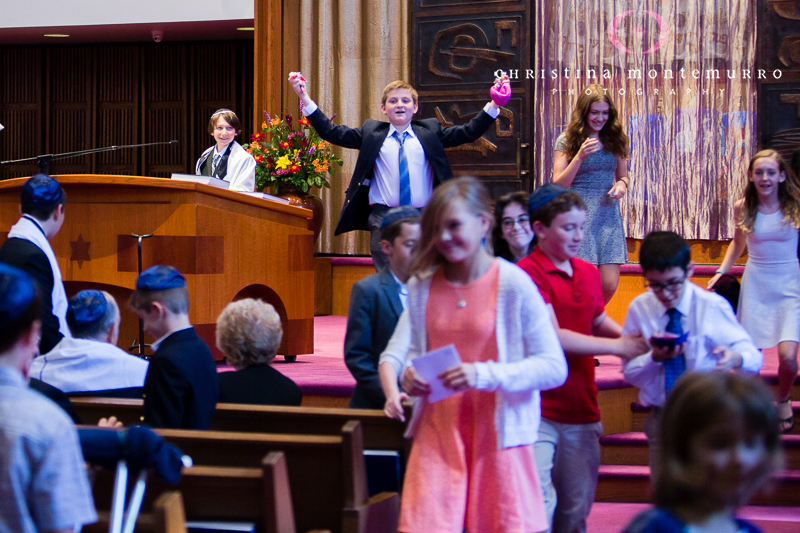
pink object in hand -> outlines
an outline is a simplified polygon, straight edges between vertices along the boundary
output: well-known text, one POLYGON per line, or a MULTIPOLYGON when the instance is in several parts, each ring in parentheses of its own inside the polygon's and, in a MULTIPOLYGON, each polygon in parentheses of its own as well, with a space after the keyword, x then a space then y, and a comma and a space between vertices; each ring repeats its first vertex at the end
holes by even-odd
POLYGON ((510 84, 507 80, 501 84, 496 84, 491 87, 490 92, 491 98, 494 102, 496 104, 501 107, 505 105, 509 102, 511 95, 511 89, 510 84))

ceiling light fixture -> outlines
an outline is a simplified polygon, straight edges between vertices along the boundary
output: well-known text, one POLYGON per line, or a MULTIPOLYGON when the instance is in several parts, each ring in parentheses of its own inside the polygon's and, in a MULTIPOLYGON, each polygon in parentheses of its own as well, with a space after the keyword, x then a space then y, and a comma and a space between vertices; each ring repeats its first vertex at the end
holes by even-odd
POLYGON ((67 38, 71 36, 67 34, 66 34, 44 34, 44 37, 57 38, 67 38))
POLYGON ((235 28, 239 31, 254 31, 254 27, 238 27, 240 28, 235 28))

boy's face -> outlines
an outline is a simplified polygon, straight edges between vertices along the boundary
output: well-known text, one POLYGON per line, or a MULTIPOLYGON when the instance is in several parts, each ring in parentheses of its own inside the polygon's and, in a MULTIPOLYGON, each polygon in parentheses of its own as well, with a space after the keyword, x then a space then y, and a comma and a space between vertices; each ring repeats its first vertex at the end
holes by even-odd
POLYGON ((142 320, 144 332, 150 335, 156 340, 162 337, 167 333, 168 326, 167 323, 166 310, 160 303, 153 303, 148 310, 138 309, 134 312, 142 320))
POLYGON ((221 115, 217 119, 213 134, 212 134, 219 148, 225 147, 233 141, 237 133, 237 132, 221 115))
POLYGON ((693 275, 693 263, 690 263, 687 271, 678 266, 668 268, 663 271, 651 270, 644 273, 648 289, 652 291, 661 304, 668 309, 674 308, 680 301, 686 288, 687 279, 693 275))
POLYGON ((401 281, 405 282, 408 278, 409 270, 413 257, 413 251, 420 237, 420 225, 415 223, 401 223, 401 233, 395 238, 393 242, 385 241, 381 241, 381 247, 388 259, 391 270, 401 281))
POLYGON ((552 219, 550 226, 546 226, 540 221, 534 222, 534 230, 538 239, 538 247, 555 263, 560 263, 568 261, 577 255, 581 243, 584 237, 584 229, 587 211, 574 207, 569 211, 561 213, 552 219))
POLYGON ((383 114, 387 116, 391 124, 398 128, 407 126, 418 109, 418 105, 414 100, 410 90, 401 88, 390 91, 387 96, 385 103, 381 105, 381 110, 383 114))

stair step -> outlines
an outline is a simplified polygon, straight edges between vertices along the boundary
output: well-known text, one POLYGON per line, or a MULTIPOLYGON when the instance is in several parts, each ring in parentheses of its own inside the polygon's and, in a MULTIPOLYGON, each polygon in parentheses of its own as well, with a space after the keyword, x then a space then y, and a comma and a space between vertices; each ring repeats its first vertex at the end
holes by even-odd
MULTIPOLYGON (((601 465, 599 469, 598 484, 594 501, 604 502, 647 503, 651 501, 650 486, 650 474, 648 466, 634 465, 601 465)), ((755 505, 800 506, 800 470, 794 469, 790 469, 777 472, 773 474, 769 489, 760 491, 750 499, 750 504, 755 505)))
MULTIPOLYGON (((600 438, 601 450, 601 464, 608 465, 636 465, 645 466, 649 464, 647 437, 642 431, 634 431, 633 432, 607 435, 600 438)), ((800 469, 800 435, 789 434, 782 435, 781 439, 785 454, 785 469, 800 469)))
MULTIPOLYGON (((644 423, 650 411, 650 406, 644 406, 639 402, 631 402, 632 424, 632 431, 642 432, 644 423)), ((795 426, 790 434, 796 435, 800 435, 800 401, 792 401, 792 406, 795 422, 795 426)))

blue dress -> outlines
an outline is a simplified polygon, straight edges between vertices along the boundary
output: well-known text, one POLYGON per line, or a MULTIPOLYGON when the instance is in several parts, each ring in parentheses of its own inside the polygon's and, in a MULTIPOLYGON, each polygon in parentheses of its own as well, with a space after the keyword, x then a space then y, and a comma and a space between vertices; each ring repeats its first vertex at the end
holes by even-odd
MULTIPOLYGON (((610 197, 607 192, 614 186, 617 163, 617 157, 612 153, 602 150, 590 154, 582 163, 572 182, 570 189, 580 195, 587 207, 585 234, 577 255, 581 259, 596 265, 609 264, 622 264, 627 262, 628 257, 622 218, 618 200, 610 197)), ((556 142, 555 151, 564 151, 565 133, 561 133, 556 142)))
MULTIPOLYGON (((667 510, 663 508, 654 508, 643 512, 636 516, 632 522, 626 528, 623 533, 685 533, 687 530, 687 525, 667 510)), ((762 533, 759 529, 752 525, 740 519, 735 519, 739 533, 762 533)))

